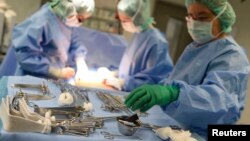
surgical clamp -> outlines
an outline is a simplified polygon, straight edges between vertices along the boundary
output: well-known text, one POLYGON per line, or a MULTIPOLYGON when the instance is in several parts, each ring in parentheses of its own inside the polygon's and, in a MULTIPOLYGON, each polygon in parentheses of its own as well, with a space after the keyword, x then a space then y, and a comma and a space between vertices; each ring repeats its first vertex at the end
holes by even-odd
POLYGON ((49 89, 47 85, 43 82, 42 84, 15 84, 11 85, 11 87, 22 88, 39 89, 37 90, 39 90, 44 94, 49 94, 49 89))
POLYGON ((115 137, 117 137, 129 139, 142 140, 142 139, 136 136, 126 136, 119 134, 112 134, 109 132, 105 131, 101 131, 100 134, 104 135, 104 137, 105 139, 114 140, 115 137))

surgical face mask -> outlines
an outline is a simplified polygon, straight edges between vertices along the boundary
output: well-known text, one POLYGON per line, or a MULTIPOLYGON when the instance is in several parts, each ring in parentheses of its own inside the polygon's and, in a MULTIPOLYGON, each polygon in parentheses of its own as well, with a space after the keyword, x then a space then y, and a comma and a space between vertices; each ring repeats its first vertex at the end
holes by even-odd
POLYGON ((220 14, 217 15, 212 21, 208 22, 203 22, 194 20, 191 18, 187 18, 187 25, 188 31, 190 35, 194 41, 201 44, 204 43, 208 42, 214 39, 220 35, 223 31, 222 31, 216 35, 213 35, 212 30, 213 32, 213 22, 223 14, 226 8, 227 7, 225 7, 220 14))
POLYGON ((81 26, 82 23, 80 22, 79 21, 77 17, 75 16, 71 16, 73 17, 67 18, 65 20, 65 24, 71 27, 77 27, 81 26))
POLYGON ((137 33, 141 32, 141 31, 140 27, 136 27, 132 21, 130 22, 123 22, 121 23, 124 30, 132 33, 137 33))
POLYGON ((204 22, 196 21, 192 19, 189 19, 187 24, 188 30, 189 33, 193 40, 198 43, 204 43, 209 41, 215 38, 215 37, 212 32, 212 26, 213 22, 204 22))

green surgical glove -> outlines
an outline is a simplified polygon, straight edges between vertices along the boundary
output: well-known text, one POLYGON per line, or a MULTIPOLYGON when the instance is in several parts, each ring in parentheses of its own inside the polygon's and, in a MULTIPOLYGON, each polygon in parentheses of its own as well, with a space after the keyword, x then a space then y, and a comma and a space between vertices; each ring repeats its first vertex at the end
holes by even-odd
POLYGON ((145 112, 155 105, 167 105, 174 101, 178 99, 180 89, 178 87, 172 86, 151 85, 150 85, 145 85, 136 89, 129 94, 125 101, 125 105, 130 108, 134 111, 138 109, 140 109, 141 112, 145 112))

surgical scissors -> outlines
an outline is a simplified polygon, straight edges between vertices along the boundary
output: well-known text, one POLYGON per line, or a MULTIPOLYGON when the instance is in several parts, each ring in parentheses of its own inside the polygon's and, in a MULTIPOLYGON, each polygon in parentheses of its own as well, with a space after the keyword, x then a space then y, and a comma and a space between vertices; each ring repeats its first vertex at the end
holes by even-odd
POLYGON ((142 139, 136 136, 126 136, 118 134, 111 134, 110 132, 104 131, 100 131, 100 134, 104 135, 104 138, 110 140, 114 140, 115 137, 127 138, 128 139, 142 140, 142 139))
POLYGON ((113 137, 115 136, 111 135, 112 134, 106 131, 101 131, 100 133, 105 136, 103 137, 106 139, 113 140, 115 138, 113 137))

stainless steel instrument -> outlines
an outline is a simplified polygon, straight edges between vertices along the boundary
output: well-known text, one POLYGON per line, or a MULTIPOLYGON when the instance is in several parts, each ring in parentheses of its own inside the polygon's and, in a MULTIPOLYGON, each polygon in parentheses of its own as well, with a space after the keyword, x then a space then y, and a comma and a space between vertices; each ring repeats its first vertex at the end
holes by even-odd
POLYGON ((45 116, 46 112, 51 112, 51 114, 55 116, 58 115, 64 115, 68 117, 69 118, 71 118, 80 117, 81 113, 85 112, 84 111, 84 108, 80 106, 74 107, 44 107, 42 108, 37 105, 32 106, 34 107, 34 112, 38 113, 40 115, 45 116))
POLYGON ((49 94, 50 92, 48 87, 45 83, 44 81, 42 84, 14 84, 10 86, 13 87, 25 89, 27 88, 28 89, 35 89, 39 90, 44 94, 49 94))
POLYGON ((138 140, 143 140, 137 136, 126 136, 119 134, 111 134, 110 132, 104 131, 102 131, 99 133, 103 135, 105 139, 112 140, 114 140, 116 136, 118 138, 131 139, 129 140, 133 139, 138 140))

